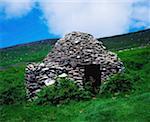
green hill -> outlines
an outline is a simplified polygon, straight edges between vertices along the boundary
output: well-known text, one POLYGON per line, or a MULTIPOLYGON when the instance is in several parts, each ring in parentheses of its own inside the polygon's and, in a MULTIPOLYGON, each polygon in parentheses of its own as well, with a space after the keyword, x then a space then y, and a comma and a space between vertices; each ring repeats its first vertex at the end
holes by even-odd
POLYGON ((48 45, 49 41, 46 41, 13 47, 0 50, 1 55, 1 59, 0 66, 1 66, 0 73, 0 103, 2 103, 2 95, 5 96, 5 104, 0 104, 0 121, 3 122, 7 121, 12 122, 20 121, 35 122, 47 122, 51 121, 66 122, 90 122, 92 121, 99 122, 150 122, 150 85, 149 81, 150 77, 150 46, 148 45, 150 38, 150 29, 145 31, 119 36, 113 37, 111 38, 101 39, 108 48, 116 52, 123 62, 126 68, 126 73, 134 79, 133 88, 131 92, 126 94, 110 96, 101 96, 99 95, 92 99, 87 101, 82 101, 78 102, 72 101, 71 103, 64 105, 52 106, 54 105, 35 105, 25 100, 25 95, 24 76, 26 64, 27 62, 36 61, 41 61, 47 54, 51 50, 52 46, 48 45), (120 49, 129 49, 122 51, 116 51, 120 49), (137 43, 136 42, 137 39, 142 40, 137 43), (118 42, 121 44, 116 43, 118 38, 118 42), (134 47, 134 50, 129 48, 134 47), (140 46, 142 48, 137 48, 140 46))
MULTIPOLYGON (((1 49, 0 50, 0 66, 13 65, 17 63, 26 62, 30 62, 41 61, 48 53, 51 49, 52 47, 58 39, 46 39, 48 40, 43 40, 36 42, 25 44, 15 46, 7 48, 1 49)), ((101 40, 108 49, 114 51, 122 49, 132 48, 135 47, 144 46, 148 44, 150 44, 150 29, 142 31, 127 34, 110 37, 98 39, 99 40, 101 40)))
POLYGON ((142 31, 126 34, 117 36, 114 36, 106 38, 101 38, 102 41, 107 48, 111 50, 117 50, 130 48, 142 46, 149 44, 150 44, 150 29, 142 31))

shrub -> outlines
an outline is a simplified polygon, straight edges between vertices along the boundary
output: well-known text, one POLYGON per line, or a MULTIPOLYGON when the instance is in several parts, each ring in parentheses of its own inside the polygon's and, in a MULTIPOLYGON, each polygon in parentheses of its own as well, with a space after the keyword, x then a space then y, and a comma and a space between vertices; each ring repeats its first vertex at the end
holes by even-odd
POLYGON ((8 104, 6 105, 10 104, 14 104, 23 102, 25 99, 25 91, 23 87, 21 86, 7 86, 7 88, 3 89, 5 90, 0 91, 0 103, 1 105, 4 104, 8 104))
POLYGON ((77 101, 81 100, 85 100, 91 98, 91 93, 89 91, 85 91, 85 89, 78 88, 80 87, 74 83, 74 81, 69 80, 65 78, 61 78, 63 79, 58 79, 53 85, 45 87, 37 94, 38 98, 36 100, 35 98, 35 103, 38 104, 42 105, 49 104, 53 104, 55 105, 60 104, 67 103, 71 100, 77 100, 77 101))
POLYGON ((101 85, 101 89, 100 92, 101 94, 114 95, 118 94, 125 93, 129 92, 133 87, 133 81, 132 77, 128 76, 130 75, 124 74, 117 74, 111 77, 101 85))

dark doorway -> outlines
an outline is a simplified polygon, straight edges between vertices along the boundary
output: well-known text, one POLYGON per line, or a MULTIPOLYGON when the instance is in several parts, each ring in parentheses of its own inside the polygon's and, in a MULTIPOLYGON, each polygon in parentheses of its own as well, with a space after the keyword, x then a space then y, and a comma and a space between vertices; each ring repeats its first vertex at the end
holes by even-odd
POLYGON ((84 82, 87 83, 85 82, 90 82, 90 83, 92 86, 92 92, 96 94, 99 90, 99 88, 101 84, 101 78, 100 65, 90 64, 92 65, 86 65, 85 68, 85 78, 84 82))

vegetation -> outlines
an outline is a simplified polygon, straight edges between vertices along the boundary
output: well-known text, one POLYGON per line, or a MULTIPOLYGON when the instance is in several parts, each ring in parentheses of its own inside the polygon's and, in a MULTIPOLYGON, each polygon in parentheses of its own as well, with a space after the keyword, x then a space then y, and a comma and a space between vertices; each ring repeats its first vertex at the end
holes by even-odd
POLYGON ((22 63, 22 64, 29 62, 37 62, 43 60, 43 58, 47 55, 50 50, 51 50, 52 46, 51 46, 46 43, 42 43, 40 46, 40 44, 35 46, 29 45, 23 46, 19 46, 12 48, 1 49, 0 52, 0 66, 16 65, 18 64, 16 63, 22 63))
POLYGON ((150 29, 148 29, 146 30, 133 33, 126 34, 118 36, 115 36, 106 38, 98 39, 101 40, 108 49, 112 50, 116 50, 127 49, 131 48, 144 46, 148 44, 150 44, 150 29))
POLYGON ((133 85, 134 82, 132 77, 129 75, 125 73, 121 73, 123 74, 117 74, 111 77, 105 82, 101 85, 101 89, 100 93, 105 95, 109 95, 113 96, 121 94, 128 93, 132 90, 134 90, 133 85))
POLYGON ((0 105, 4 104, 8 105, 6 104, 17 104, 25 102, 26 93, 25 92, 25 88, 24 75, 25 65, 19 65, 21 66, 13 67, 9 67, 8 69, 2 70, 0 72, 0 85, 1 83, 0 88, 0 105))
MULTIPOLYGON (((126 69, 124 76, 115 76, 109 81, 104 93, 104 95, 98 95, 87 101, 72 101, 68 104, 57 104, 57 106, 49 105, 36 105, 31 102, 27 102, 25 99, 24 72, 26 64, 25 63, 21 63, 17 65, 13 65, 5 67, 0 70, 0 95, 1 101, 0 112, 1 118, 0 116, 0 121, 34 121, 32 122, 41 121, 62 121, 60 122, 72 121, 76 122, 81 121, 97 121, 95 122, 104 121, 108 122, 110 121, 123 122, 125 121, 130 122, 135 121, 146 122, 150 121, 149 117, 150 113, 150 92, 149 94, 150 88, 149 80, 150 78, 150 62, 150 47, 148 46, 144 48, 137 48, 132 50, 122 51, 117 52, 119 56, 123 61, 125 65, 126 69), (113 92, 117 87, 112 87, 111 82, 118 82, 123 80, 126 81, 131 81, 132 84, 128 83, 132 90, 126 92, 127 86, 118 86, 125 88, 125 92, 123 91, 121 95, 118 91, 113 92), (109 93, 108 87, 111 91, 109 93)), ((36 57, 31 57, 35 59, 36 61, 36 57)))
POLYGON ((40 43, 34 43, 30 45, 26 45, 18 46, 11 48, 4 49, 0 49, 0 115, 0 121, 3 122, 18 122, 22 121, 31 122, 35 122, 39 121, 44 122, 50 121, 69 122, 91 121, 100 122, 113 122, 111 121, 120 122, 150 122, 150 85, 149 81, 150 77, 150 46, 145 46, 149 43, 150 38, 149 37, 150 30, 145 31, 121 36, 103 39, 102 40, 107 47, 112 50, 115 51, 122 60, 126 68, 125 73, 120 75, 120 74, 111 77, 108 81, 109 82, 102 84, 100 93, 96 96, 92 96, 92 99, 88 99, 89 94, 84 94, 73 85, 71 81, 64 82, 64 80, 60 80, 61 86, 66 85, 66 89, 62 89, 62 87, 58 87, 58 89, 53 90, 53 95, 48 93, 56 87, 43 89, 39 96, 40 97, 39 101, 33 102, 26 101, 26 98, 24 76, 26 64, 28 62, 37 62, 42 60, 47 54, 51 49, 53 47, 48 45, 49 41, 40 43), (83 95, 81 98, 85 97, 87 99, 77 101, 72 100, 72 95, 74 98, 74 94, 83 95), (53 105, 51 100, 56 99, 56 95, 58 99, 57 104, 53 105), (128 48, 133 47, 137 47, 140 46, 144 46, 146 47, 140 48, 135 48, 131 50, 128 48), (128 49, 123 51, 117 51, 118 49, 128 49), (64 99, 64 97, 66 95, 70 95, 65 97, 70 99, 64 99), (72 91, 68 94, 65 93, 69 91, 72 91), (45 101, 45 95, 49 95, 47 96, 45 101), (68 104, 61 104, 66 103, 68 104))
POLYGON ((80 101, 81 100, 86 100, 90 98, 91 98, 92 94, 87 90, 87 91, 78 87, 79 86, 75 84, 74 81, 69 80, 66 78, 61 78, 60 80, 60 78, 55 82, 56 83, 52 85, 44 88, 38 93, 38 97, 39 98, 35 99, 35 103, 39 105, 49 105, 51 104, 56 105, 61 104, 68 103, 72 100, 80 101))
MULTIPOLYGON (((72 100, 75 101, 88 100, 95 96, 95 94, 93 94, 92 86, 91 82, 87 82, 85 86, 81 89, 75 82, 70 80, 66 78, 58 78, 56 82, 52 85, 51 86, 45 87, 38 93, 38 98, 37 98, 33 101, 38 105, 60 105, 62 104, 71 102, 72 100)), ((114 96, 122 94, 123 96, 126 92, 127 95, 131 90, 134 90, 133 86, 134 82, 134 77, 133 79, 130 75, 123 73, 121 74, 117 74, 109 78, 109 80, 105 82, 101 85, 100 92, 98 93, 101 97, 102 95, 107 96, 114 96)))

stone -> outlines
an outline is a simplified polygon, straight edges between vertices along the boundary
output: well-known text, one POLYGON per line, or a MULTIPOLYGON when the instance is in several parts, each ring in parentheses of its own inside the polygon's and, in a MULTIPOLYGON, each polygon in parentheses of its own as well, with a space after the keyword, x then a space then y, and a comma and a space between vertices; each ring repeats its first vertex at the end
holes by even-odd
POLYGON ((75 43, 76 44, 80 42, 80 40, 76 40, 75 43))
POLYGON ((44 63, 40 63, 39 65, 40 67, 44 67, 46 65, 44 63))
POLYGON ((49 79, 48 79, 44 81, 45 85, 47 86, 51 85, 55 83, 55 80, 49 79))
POLYGON ((101 81, 103 82, 110 76, 116 73, 118 73, 124 71, 124 67, 123 64, 116 54, 110 51, 108 51, 101 41, 99 41, 89 34, 81 32, 73 32, 68 34, 67 34, 62 38, 57 41, 54 47, 50 53, 45 57, 41 63, 31 63, 27 65, 26 70, 25 80, 26 82, 27 96, 31 99, 36 96, 37 91, 46 86, 47 86, 51 85, 55 83, 57 77, 62 78, 67 78, 79 83, 80 88, 84 88, 81 86, 83 83, 85 78, 84 77, 84 70, 85 72, 84 66, 93 64, 98 65, 100 65, 101 75, 101 81))
POLYGON ((50 70, 49 69, 49 68, 43 68, 42 71, 50 70))
POLYGON ((78 55, 77 58, 78 59, 81 57, 78 55))
POLYGON ((68 76, 66 73, 64 73, 60 75, 57 76, 60 78, 64 78, 68 76))

